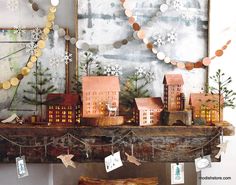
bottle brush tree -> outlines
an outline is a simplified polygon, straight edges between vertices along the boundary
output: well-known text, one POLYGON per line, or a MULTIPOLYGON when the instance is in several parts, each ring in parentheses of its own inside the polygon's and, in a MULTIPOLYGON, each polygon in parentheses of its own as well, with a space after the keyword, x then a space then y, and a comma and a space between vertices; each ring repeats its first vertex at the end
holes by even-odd
POLYGON ((236 94, 233 90, 229 89, 229 87, 232 82, 232 78, 230 77, 226 77, 225 73, 223 73, 219 68, 214 75, 210 77, 210 79, 212 82, 210 87, 209 85, 209 89, 212 94, 217 94, 218 96, 217 100, 215 100, 216 106, 218 110, 219 114, 219 121, 221 120, 222 114, 221 116, 221 111, 224 107, 228 107, 235 108, 236 104, 235 105, 236 94))
POLYGON ((33 74, 36 80, 34 81, 36 82, 28 82, 28 85, 32 87, 28 90, 24 90, 25 95, 23 96, 23 100, 24 102, 29 104, 36 105, 37 109, 40 108, 40 113, 41 119, 43 116, 43 105, 46 105, 50 102, 47 102, 46 98, 47 94, 57 91, 53 84, 52 86, 51 79, 52 81, 52 76, 49 72, 49 68, 43 68, 41 63, 40 63, 36 65, 36 70, 33 74))

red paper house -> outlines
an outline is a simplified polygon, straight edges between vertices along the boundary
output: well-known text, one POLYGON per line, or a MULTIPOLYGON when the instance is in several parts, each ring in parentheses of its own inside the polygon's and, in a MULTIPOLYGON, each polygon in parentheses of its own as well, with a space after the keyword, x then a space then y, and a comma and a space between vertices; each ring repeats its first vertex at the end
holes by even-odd
POLYGON ((138 125, 142 126, 151 125, 155 125, 159 123, 160 119, 160 115, 164 107, 161 98, 157 97, 152 97, 154 98, 135 98, 136 107, 135 110, 135 122, 140 124, 138 125))
POLYGON ((50 104, 47 107, 47 116, 48 122, 53 123, 61 123, 65 124, 80 123, 80 104, 81 106, 80 98, 78 94, 48 94, 47 99, 48 104, 50 104))
POLYGON ((119 78, 115 76, 87 76, 82 78, 82 83, 83 105, 83 117, 96 117, 103 116, 107 115, 107 104, 109 104, 113 107, 118 107, 119 105, 119 93, 120 89, 119 78))
POLYGON ((163 83, 164 85, 164 108, 169 111, 180 111, 181 109, 181 99, 182 87, 184 83, 183 79, 181 74, 166 74, 164 77, 163 83))
MULTIPOLYGON (((219 121, 219 116, 218 101, 219 96, 215 94, 215 95, 204 93, 191 93, 189 103, 191 106, 193 114, 193 119, 200 118, 201 118, 205 119, 207 123, 215 122, 219 121)), ((221 120, 220 121, 223 121, 223 108, 221 108, 220 111, 221 116, 221 120)), ((221 104, 223 104, 223 100, 221 100, 221 104)))

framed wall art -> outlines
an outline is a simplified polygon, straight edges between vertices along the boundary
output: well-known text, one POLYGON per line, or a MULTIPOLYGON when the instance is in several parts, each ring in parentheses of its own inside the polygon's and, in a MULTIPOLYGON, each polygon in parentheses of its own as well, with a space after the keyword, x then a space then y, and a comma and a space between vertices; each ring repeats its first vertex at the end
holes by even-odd
MULTIPOLYGON (((0 52, 0 82, 5 81, 18 74, 21 68, 25 66, 33 52, 34 48, 32 40, 37 39, 37 34, 36 29, 27 29, 23 30, 4 28, 0 30, 0 41, 2 48, 0 52)), ((61 93, 65 93, 66 80, 68 76, 67 68, 64 59, 65 53, 68 48, 64 39, 58 37, 58 33, 53 31, 49 33, 48 38, 46 42, 46 46, 43 50, 43 55, 39 58, 37 62, 37 66, 42 65, 42 69, 49 68, 48 72, 51 76, 51 84, 55 85, 56 90, 55 92, 61 93)), ((36 71, 36 67, 34 66, 30 74, 20 81, 19 85, 13 88, 6 90, 1 89, 0 92, 1 99, 0 100, 0 116, 4 117, 9 114, 9 111, 15 111, 19 112, 24 111, 24 115, 28 111, 37 111, 35 105, 28 104, 23 101, 23 97, 26 91, 32 88, 29 82, 35 83, 36 85, 37 81, 34 74, 40 71, 36 71)), ((37 95, 32 93, 27 95, 34 99, 37 95)))
POLYGON ((163 97, 163 78, 166 73, 182 73, 185 83, 184 91, 189 98, 189 92, 198 92, 204 90, 207 77, 207 69, 200 68, 191 70, 181 69, 171 64, 167 61, 160 60, 161 56, 157 57, 157 51, 163 53, 173 61, 177 61, 194 63, 208 55, 208 30, 209 0, 193 0, 189 1, 185 0, 156 0, 152 1, 142 0, 128 0, 124 1, 112 0, 83 0, 78 2, 78 37, 79 41, 78 64, 79 75, 96 75, 97 70, 102 70, 98 73, 105 75, 109 74, 112 69, 114 74, 120 74, 120 80, 124 83, 127 78, 136 71, 143 72, 153 72, 154 76, 154 80, 147 87, 151 96, 158 96, 163 97), (90 56, 98 62, 90 66, 84 65, 90 56), (100 68, 96 70, 89 69, 89 71, 84 70, 85 67, 98 68, 98 64, 100 68), (145 37, 138 35, 138 30, 142 30, 145 34, 145 37), (147 40, 153 42, 152 46, 148 48, 147 40))

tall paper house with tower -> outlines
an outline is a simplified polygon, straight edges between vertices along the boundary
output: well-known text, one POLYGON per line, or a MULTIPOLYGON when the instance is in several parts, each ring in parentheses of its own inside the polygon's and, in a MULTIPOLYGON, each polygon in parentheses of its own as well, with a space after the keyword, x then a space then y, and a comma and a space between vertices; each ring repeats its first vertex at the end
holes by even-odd
POLYGON ((191 111, 185 109, 185 96, 183 92, 183 88, 184 82, 183 78, 181 74, 166 74, 163 81, 164 87, 164 102, 163 123, 169 125, 189 125, 193 122, 192 121, 191 111))

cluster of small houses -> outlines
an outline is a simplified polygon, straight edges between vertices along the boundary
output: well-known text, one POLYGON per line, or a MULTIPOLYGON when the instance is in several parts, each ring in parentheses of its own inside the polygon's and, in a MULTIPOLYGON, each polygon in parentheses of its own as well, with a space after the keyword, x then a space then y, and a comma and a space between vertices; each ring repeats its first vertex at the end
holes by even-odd
MULTIPOLYGON (((164 95, 163 100, 161 97, 139 98, 135 98, 135 102, 133 114, 135 122, 141 126, 156 125, 162 124, 169 125, 182 124, 187 125, 191 125, 194 120, 198 120, 199 118, 207 123, 218 121, 219 117, 219 112, 215 109, 212 108, 212 104, 209 100, 216 98, 215 95, 203 93, 190 93, 189 103, 188 107, 187 105, 183 91, 184 80, 181 74, 166 74, 163 81, 164 87, 164 95)), ((119 78, 114 76, 87 76, 82 78, 82 102, 79 94, 49 94, 47 98, 48 101, 59 98, 63 100, 61 101, 50 104, 47 108, 47 114, 48 122, 55 123, 80 123, 80 117, 86 118, 103 117, 108 116, 108 104, 112 107, 116 107, 118 112, 120 87, 119 78)), ((221 114, 222 116, 222 109, 221 114)))

